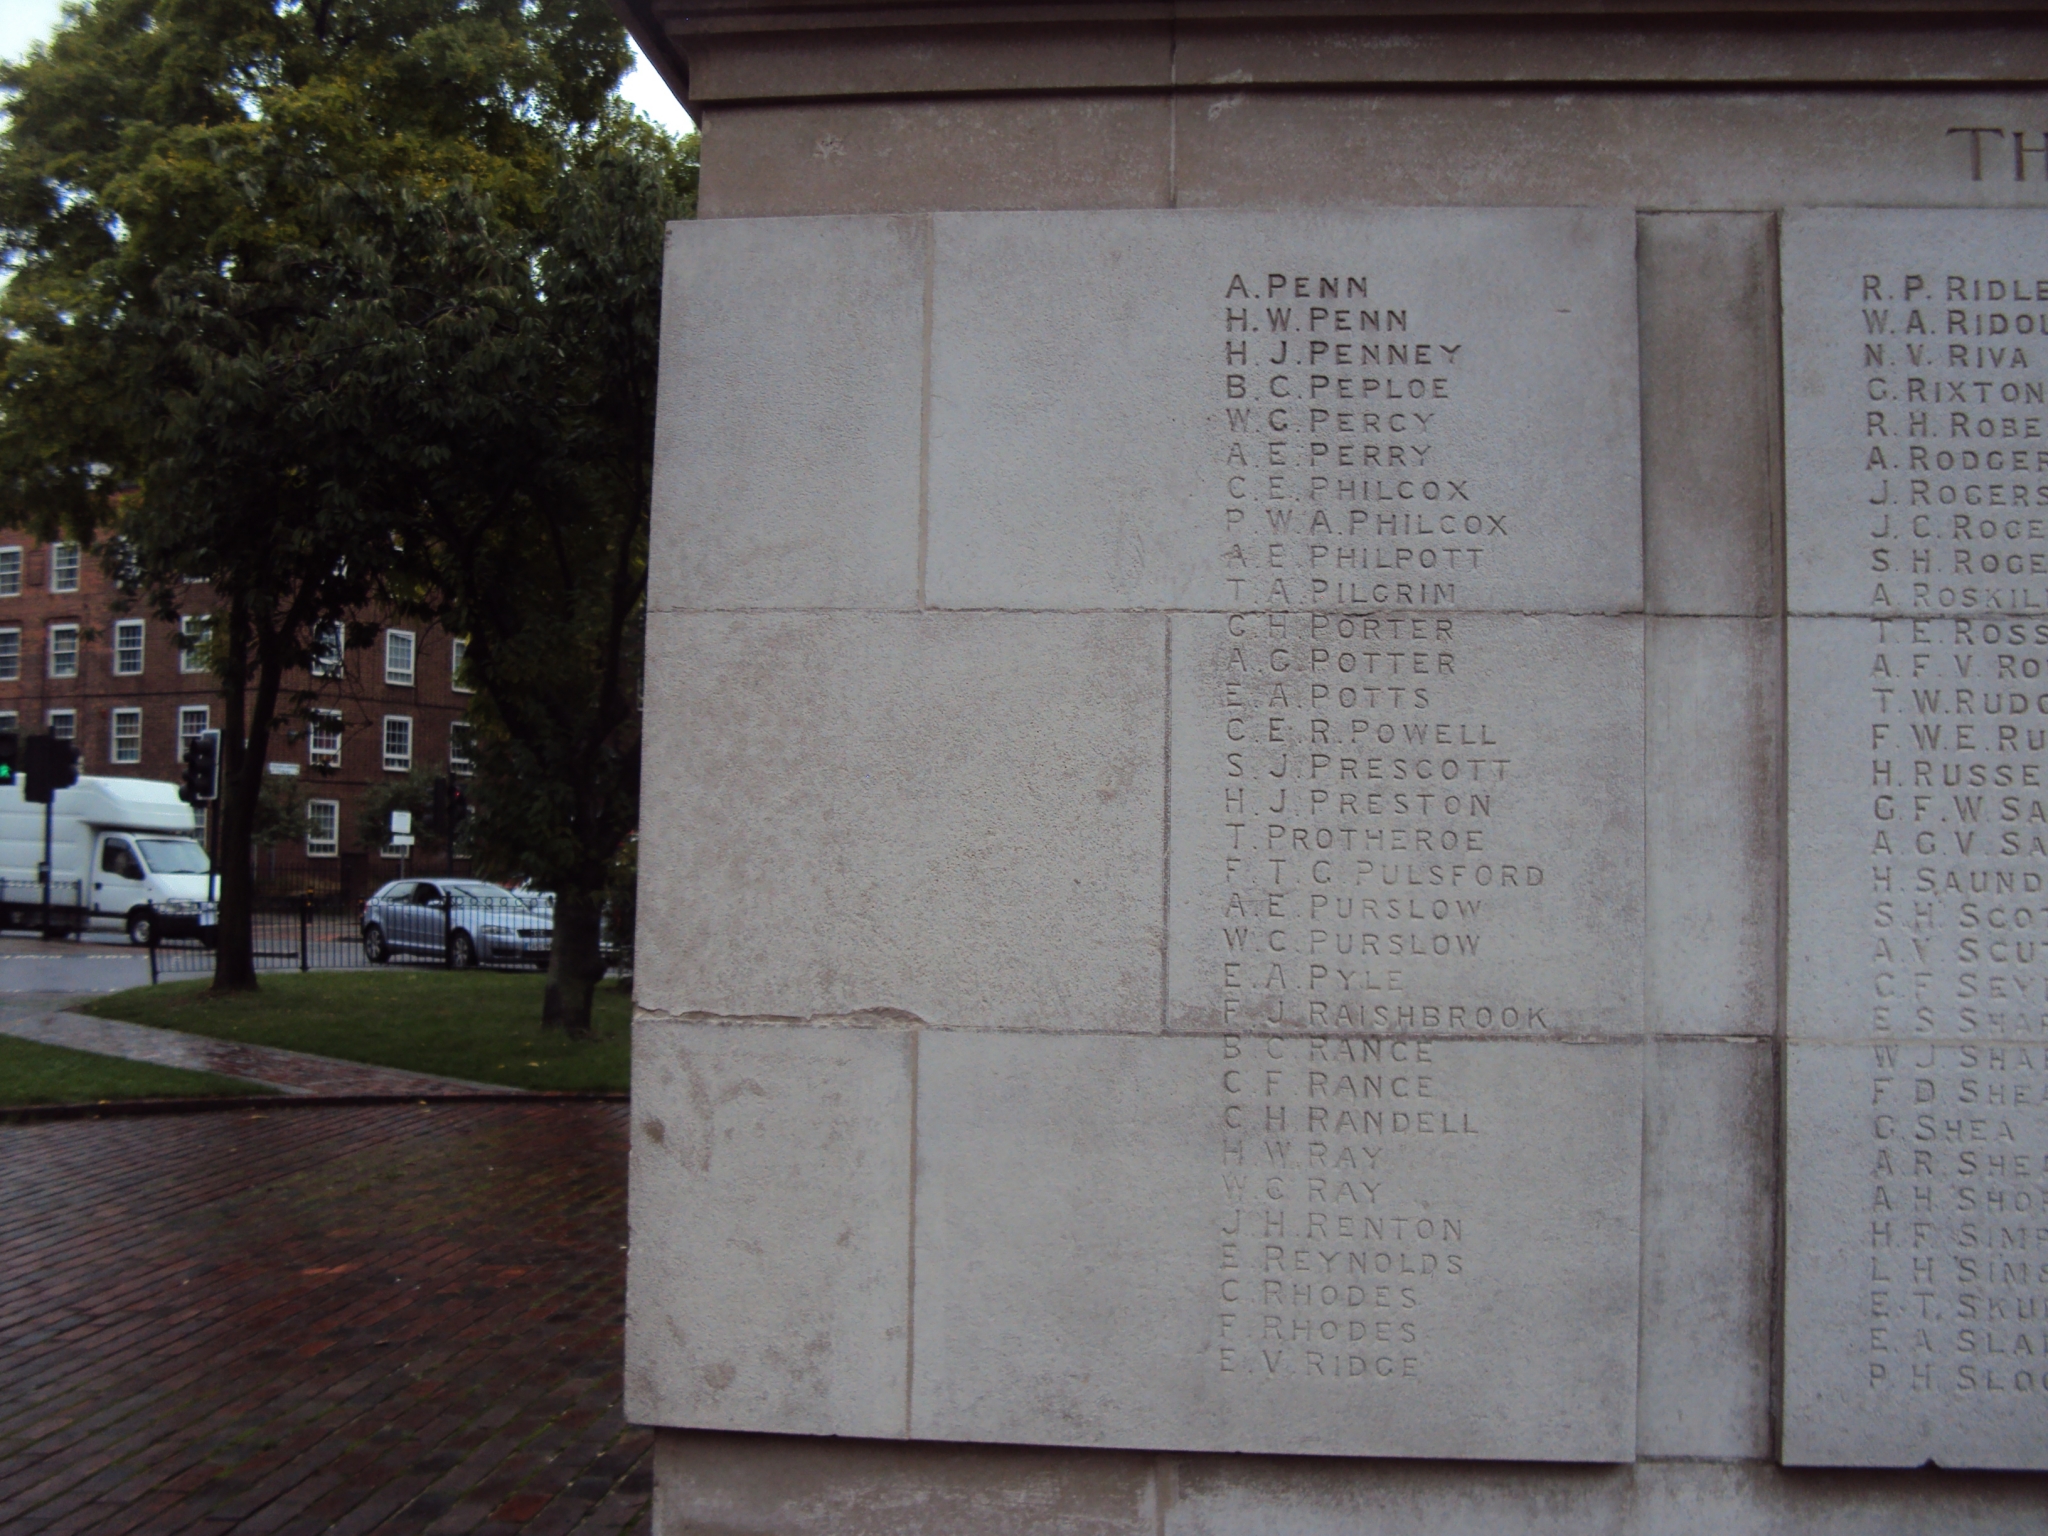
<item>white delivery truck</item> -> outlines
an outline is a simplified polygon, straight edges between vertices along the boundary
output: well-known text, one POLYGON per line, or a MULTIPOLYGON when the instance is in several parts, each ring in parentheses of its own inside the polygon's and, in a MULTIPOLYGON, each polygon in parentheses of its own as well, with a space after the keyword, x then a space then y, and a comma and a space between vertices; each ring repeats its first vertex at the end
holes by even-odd
MULTIPOLYGON (((134 944, 148 944, 153 920, 161 937, 213 937, 214 910, 209 896, 209 858, 196 838, 196 818, 173 783, 129 778, 81 777, 74 785, 57 791, 50 812, 52 926, 76 930, 97 920, 121 923, 134 944)), ((45 806, 25 801, 20 779, 0 788, 0 927, 33 928, 41 926, 45 806)))

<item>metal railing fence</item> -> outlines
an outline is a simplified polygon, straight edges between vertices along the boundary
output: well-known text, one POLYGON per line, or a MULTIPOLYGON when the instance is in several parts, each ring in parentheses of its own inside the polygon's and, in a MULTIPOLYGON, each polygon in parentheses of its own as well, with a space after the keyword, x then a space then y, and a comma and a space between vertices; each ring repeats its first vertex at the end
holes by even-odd
MULTIPOLYGON (((444 894, 432 902, 356 902, 337 894, 306 893, 296 897, 258 896, 250 919, 257 971, 364 969, 391 964, 423 964, 445 968, 547 966, 552 940, 552 911, 544 905, 507 892, 503 900, 444 894)), ((149 948, 152 982, 166 976, 211 974, 215 963, 211 930, 184 933, 172 922, 152 923, 149 948)))
POLYGON ((257 894, 262 898, 283 903, 308 894, 358 904, 395 878, 472 880, 468 857, 457 857, 452 874, 442 858, 401 861, 370 852, 344 852, 334 856, 311 858, 293 846, 281 845, 256 848, 252 855, 252 873, 257 894))

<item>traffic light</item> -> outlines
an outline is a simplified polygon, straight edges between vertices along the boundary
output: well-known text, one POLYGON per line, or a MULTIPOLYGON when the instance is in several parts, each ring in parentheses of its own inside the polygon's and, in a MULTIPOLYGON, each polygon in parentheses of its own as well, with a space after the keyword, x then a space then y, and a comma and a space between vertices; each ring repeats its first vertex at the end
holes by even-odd
POLYGON ((466 793, 459 783, 452 779, 448 781, 449 791, 448 814, 448 830, 451 835, 457 833, 470 813, 470 808, 466 793))
POLYGON ((17 731, 0 731, 0 786, 14 785, 18 781, 21 765, 21 737, 17 731))
POLYGON ((22 773, 25 801, 40 804, 51 804, 56 791, 76 784, 78 777, 79 753, 74 743, 51 735, 29 736, 22 744, 22 773))
POLYGON ((188 743, 183 760, 184 767, 180 799, 189 804, 208 803, 218 799, 218 763, 220 732, 215 728, 196 733, 188 743))

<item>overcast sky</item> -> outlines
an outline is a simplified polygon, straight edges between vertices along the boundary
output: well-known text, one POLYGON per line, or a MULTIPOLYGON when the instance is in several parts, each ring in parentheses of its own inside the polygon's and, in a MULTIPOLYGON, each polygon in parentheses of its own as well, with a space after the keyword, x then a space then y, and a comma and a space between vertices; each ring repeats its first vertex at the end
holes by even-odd
MULTIPOLYGON (((0 0, 0 58, 15 60, 56 27, 60 12, 60 0, 0 0)), ((624 80, 622 94, 660 124, 674 132, 686 132, 692 127, 690 120, 654 72, 643 63, 624 80)))

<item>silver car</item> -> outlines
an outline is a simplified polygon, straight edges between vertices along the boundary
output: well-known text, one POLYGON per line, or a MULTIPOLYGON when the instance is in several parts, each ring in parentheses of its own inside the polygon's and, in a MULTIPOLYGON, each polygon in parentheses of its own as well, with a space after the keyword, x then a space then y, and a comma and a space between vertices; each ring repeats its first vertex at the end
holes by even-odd
POLYGON ((514 963, 547 968, 552 944, 552 912, 525 897, 483 881, 403 879, 386 883, 363 904, 360 922, 365 958, 375 965, 405 955, 429 957, 458 968, 514 963))

